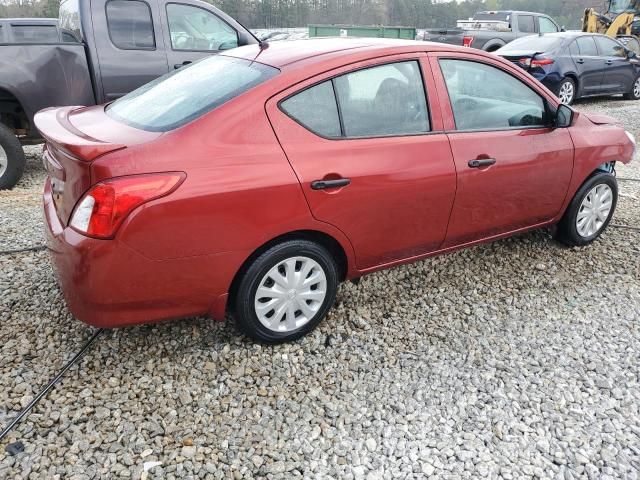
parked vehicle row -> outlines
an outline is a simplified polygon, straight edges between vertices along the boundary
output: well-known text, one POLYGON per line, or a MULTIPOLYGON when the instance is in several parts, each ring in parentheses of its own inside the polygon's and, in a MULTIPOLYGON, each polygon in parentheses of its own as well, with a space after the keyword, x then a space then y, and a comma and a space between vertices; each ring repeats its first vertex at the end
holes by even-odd
POLYGON ((21 145, 40 142, 41 138, 33 123, 33 116, 38 110, 52 106, 77 105, 92 105, 111 101, 170 71, 217 52, 244 45, 258 43, 251 33, 233 19, 208 3, 192 0, 146 2, 141 0, 67 0, 60 5, 60 35, 54 21, 16 20, 5 21, 0 28, 0 189, 13 187, 22 175, 24 160, 21 145))
POLYGON ((517 11, 483 11, 475 14, 473 18, 468 20, 459 20, 455 29, 428 29, 416 38, 420 40, 431 41, 474 48, 490 52, 494 52, 515 39, 526 36, 559 32, 564 30, 550 17, 541 13, 517 11))
POLYGON ((604 35, 584 33, 567 32, 520 38, 501 48, 496 53, 526 70, 556 94, 562 102, 571 105, 576 99, 592 96, 622 94, 626 100, 640 100, 640 60, 635 52, 628 49, 616 40, 604 35))
POLYGON ((608 117, 575 113, 515 64, 477 50, 435 44, 374 39, 325 39, 275 43, 265 50, 255 44, 212 56, 150 83, 106 106, 56 108, 40 112, 34 120, 47 141, 43 159, 48 172, 44 195, 47 236, 57 274, 70 310, 81 320, 96 326, 111 327, 205 314, 221 320, 230 311, 247 334, 266 343, 293 340, 311 331, 331 309, 339 282, 385 268, 540 227, 556 225, 558 239, 572 246, 589 245, 605 230, 615 210, 618 192, 614 171, 616 162, 631 162, 636 141, 608 117))

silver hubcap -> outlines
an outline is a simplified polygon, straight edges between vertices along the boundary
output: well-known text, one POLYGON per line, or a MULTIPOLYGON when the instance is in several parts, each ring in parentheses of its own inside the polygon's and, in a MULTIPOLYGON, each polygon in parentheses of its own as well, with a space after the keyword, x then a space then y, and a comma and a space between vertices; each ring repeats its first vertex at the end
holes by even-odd
POLYGON ((8 165, 8 158, 6 153, 2 146, 0 144, 0 177, 2 177, 5 173, 7 169, 8 165))
POLYGON ((562 104, 569 104, 573 100, 574 94, 574 88, 573 84, 569 82, 562 83, 559 93, 559 98, 562 104))
POLYGON ((577 232, 582 237, 587 238, 592 236, 599 232, 607 220, 611 211, 613 203, 613 193, 610 187, 605 184, 600 184, 591 189, 584 199, 579 210, 576 221, 577 232))
POLYGON ((640 97, 640 78, 638 78, 635 83, 634 88, 634 96, 636 97, 640 97))
POLYGON ((303 326, 314 318, 324 303, 327 292, 327 281, 325 273, 321 266, 313 259, 306 257, 291 257, 277 264, 262 278, 256 292, 254 306, 257 317, 262 324, 269 329, 276 332, 291 332, 303 326))

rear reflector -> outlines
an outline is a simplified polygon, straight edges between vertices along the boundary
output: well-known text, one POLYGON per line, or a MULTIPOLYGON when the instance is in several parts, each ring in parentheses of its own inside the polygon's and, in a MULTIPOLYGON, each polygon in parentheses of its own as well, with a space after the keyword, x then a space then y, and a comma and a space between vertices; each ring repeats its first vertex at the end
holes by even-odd
POLYGON ((463 47, 472 47, 472 44, 474 40, 474 37, 472 36, 464 36, 463 39, 463 47))
POLYGON ((76 207, 71 217, 70 226, 81 233, 92 237, 104 239, 112 238, 121 224, 132 211, 146 202, 165 196, 174 191, 184 179, 186 175, 180 172, 164 173, 121 177, 101 182, 93 186, 82 198, 76 207))

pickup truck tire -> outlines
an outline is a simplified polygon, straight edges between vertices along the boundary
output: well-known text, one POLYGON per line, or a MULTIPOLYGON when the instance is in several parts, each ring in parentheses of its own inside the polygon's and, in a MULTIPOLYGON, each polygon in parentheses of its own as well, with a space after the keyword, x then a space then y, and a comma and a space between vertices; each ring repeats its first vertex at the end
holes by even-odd
POLYGON ((13 188, 21 178, 25 167, 25 156, 21 145, 18 139, 10 129, 4 125, 0 123, 0 190, 13 188))
POLYGON ((569 77, 565 77, 561 82, 555 95, 561 100, 561 102, 567 105, 571 105, 575 102, 577 90, 575 81, 569 77))
POLYGON ((617 181, 614 175, 604 172, 597 172, 587 179, 577 192, 571 202, 559 224, 555 236, 557 240, 568 246, 585 246, 596 240, 606 229, 615 211, 618 197, 618 188, 617 181))
POLYGON ((631 91, 623 95, 624 100, 639 100, 640 98, 640 76, 638 76, 635 81, 632 87, 631 91))

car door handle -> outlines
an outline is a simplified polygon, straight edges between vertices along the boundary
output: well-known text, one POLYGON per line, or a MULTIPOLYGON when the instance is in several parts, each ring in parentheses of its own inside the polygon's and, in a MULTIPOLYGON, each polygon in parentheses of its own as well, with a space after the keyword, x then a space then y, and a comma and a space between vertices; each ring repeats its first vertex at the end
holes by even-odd
POLYGON ((192 63, 191 61, 184 61, 183 63, 179 64, 174 64, 174 69, 178 69, 184 66, 188 65, 192 63))
POLYGON ((488 158, 484 159, 480 159, 470 160, 467 165, 471 168, 480 168, 490 166, 495 164, 496 163, 496 159, 492 158, 488 158))
POLYGON ((580 64, 584 64, 585 63, 584 59, 578 59, 577 58, 576 63, 580 64))
POLYGON ((332 188, 337 188, 347 186, 351 183, 351 179, 345 178, 330 180, 318 180, 311 182, 311 188, 314 190, 320 190, 332 188))
POLYGON ((612 65, 613 63, 613 61, 611 60, 607 60, 606 63, 608 65, 612 65))

